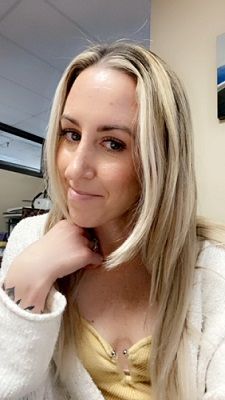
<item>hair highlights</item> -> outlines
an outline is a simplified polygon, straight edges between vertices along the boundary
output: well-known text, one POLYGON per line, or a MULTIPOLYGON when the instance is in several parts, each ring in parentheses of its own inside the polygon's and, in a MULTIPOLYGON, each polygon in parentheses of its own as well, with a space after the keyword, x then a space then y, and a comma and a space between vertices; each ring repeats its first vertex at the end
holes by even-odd
MULTIPOLYGON (((111 45, 98 45, 77 56, 70 64, 61 78, 54 98, 46 144, 46 156, 50 195, 53 203, 46 229, 50 229, 56 222, 63 218, 69 218, 66 202, 56 167, 56 161, 60 129, 60 120, 66 99, 74 80, 83 70, 94 65, 100 64, 107 68, 114 68, 132 76, 136 82, 138 114, 136 142, 134 158, 138 161, 137 169, 141 183, 141 194, 129 236, 124 242, 106 261, 106 268, 113 268, 133 258, 136 254, 141 252, 145 265, 151 275, 151 286, 149 290, 150 303, 156 303, 158 307, 157 324, 153 337, 150 361, 150 374, 154 392, 157 400, 188 400, 195 397, 195 382, 189 382, 188 365, 188 339, 187 314, 191 296, 198 245, 196 229, 196 189, 193 159, 191 119, 187 99, 178 78, 160 58, 148 50, 140 46, 126 43, 118 43, 111 45)), ((72 342, 74 325, 72 292, 77 276, 69 276, 59 284, 68 301, 68 306, 65 314, 61 338, 61 351, 72 342)))

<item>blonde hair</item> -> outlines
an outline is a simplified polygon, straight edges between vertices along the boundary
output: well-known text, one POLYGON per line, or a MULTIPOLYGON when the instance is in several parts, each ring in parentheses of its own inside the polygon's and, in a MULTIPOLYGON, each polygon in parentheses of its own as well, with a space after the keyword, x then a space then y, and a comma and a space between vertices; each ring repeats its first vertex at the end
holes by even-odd
MULTIPOLYGON (((130 260, 137 254, 141 252, 145 265, 151 275, 151 286, 149 290, 150 303, 158 306, 157 322, 153 337, 150 361, 150 373, 152 385, 157 400, 188 400, 196 395, 195 382, 189 382, 188 365, 188 339, 187 316, 193 284, 195 267, 199 246, 197 238, 196 203, 196 187, 193 163, 192 132, 190 113, 188 103, 181 84, 176 76, 160 58, 148 50, 136 44, 118 43, 111 45, 98 45, 77 56, 70 64, 63 75, 56 91, 51 114, 46 144, 47 166, 50 194, 53 204, 45 230, 49 229, 62 218, 69 218, 65 197, 56 167, 56 157, 59 141, 60 119, 68 93, 77 76, 88 67, 101 64, 105 67, 117 69, 133 77, 136 82, 137 102, 139 107, 135 150, 139 160, 138 173, 142 183, 140 198, 131 232, 122 245, 107 258, 106 268, 114 268, 124 262, 130 260)), ((73 307, 73 291, 77 276, 68 276, 58 282, 59 288, 67 296, 68 304, 65 312, 60 343, 60 353, 74 340, 73 307)), ((207 236, 206 224, 202 223, 198 231, 199 235, 207 236)))

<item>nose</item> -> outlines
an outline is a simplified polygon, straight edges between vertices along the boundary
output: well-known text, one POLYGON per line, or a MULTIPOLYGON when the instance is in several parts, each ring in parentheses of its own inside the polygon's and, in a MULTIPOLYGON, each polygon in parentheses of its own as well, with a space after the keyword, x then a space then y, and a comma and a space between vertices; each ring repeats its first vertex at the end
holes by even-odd
POLYGON ((71 153, 69 162, 65 171, 66 178, 73 181, 75 180, 86 179, 90 180, 93 179, 96 173, 95 168, 95 164, 93 151, 86 145, 80 142, 75 151, 71 153))

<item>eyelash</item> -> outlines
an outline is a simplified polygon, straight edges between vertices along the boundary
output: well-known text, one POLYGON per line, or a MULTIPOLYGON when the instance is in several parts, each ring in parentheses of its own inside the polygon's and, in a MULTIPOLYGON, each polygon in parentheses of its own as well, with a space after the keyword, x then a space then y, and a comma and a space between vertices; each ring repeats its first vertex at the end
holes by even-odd
POLYGON ((110 142, 116 144, 118 146, 119 144, 119 148, 115 149, 109 148, 111 149, 106 148, 107 151, 115 151, 120 152, 126 149, 126 144, 122 141, 113 137, 109 136, 108 137, 104 137, 103 142, 103 143, 106 142, 110 142))
MULTIPOLYGON (((116 145, 119 145, 119 148, 115 149, 110 149, 106 148, 106 151, 113 152, 120 152, 126 149, 126 144, 122 141, 116 138, 109 136, 103 138, 103 143, 106 142, 116 143, 116 145)), ((65 129, 61 131, 61 135, 60 136, 66 137, 66 141, 67 140, 70 142, 75 142, 80 140, 81 134, 78 132, 74 131, 70 129, 65 129), (76 135, 79 136, 79 139, 77 139, 73 140, 70 136, 69 138, 69 133, 72 137, 72 135, 76 135)))
POLYGON ((79 132, 74 131, 70 129, 64 129, 63 131, 62 129, 60 136, 62 137, 66 137, 67 140, 71 142, 76 141, 78 140, 74 140, 72 139, 71 137, 70 139, 68 134, 71 134, 71 136, 74 135, 79 135, 79 137, 81 136, 79 132))

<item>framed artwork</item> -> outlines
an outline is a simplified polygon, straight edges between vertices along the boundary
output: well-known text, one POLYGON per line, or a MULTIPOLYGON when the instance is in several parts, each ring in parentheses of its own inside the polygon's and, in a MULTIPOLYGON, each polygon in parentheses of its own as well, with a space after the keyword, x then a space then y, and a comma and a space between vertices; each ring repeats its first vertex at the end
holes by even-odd
POLYGON ((43 177, 43 151, 44 139, 38 136, 19 129, 0 122, 0 168, 38 177, 43 177))
POLYGON ((225 119, 225 33, 217 37, 217 87, 218 109, 218 118, 221 120, 225 119))

